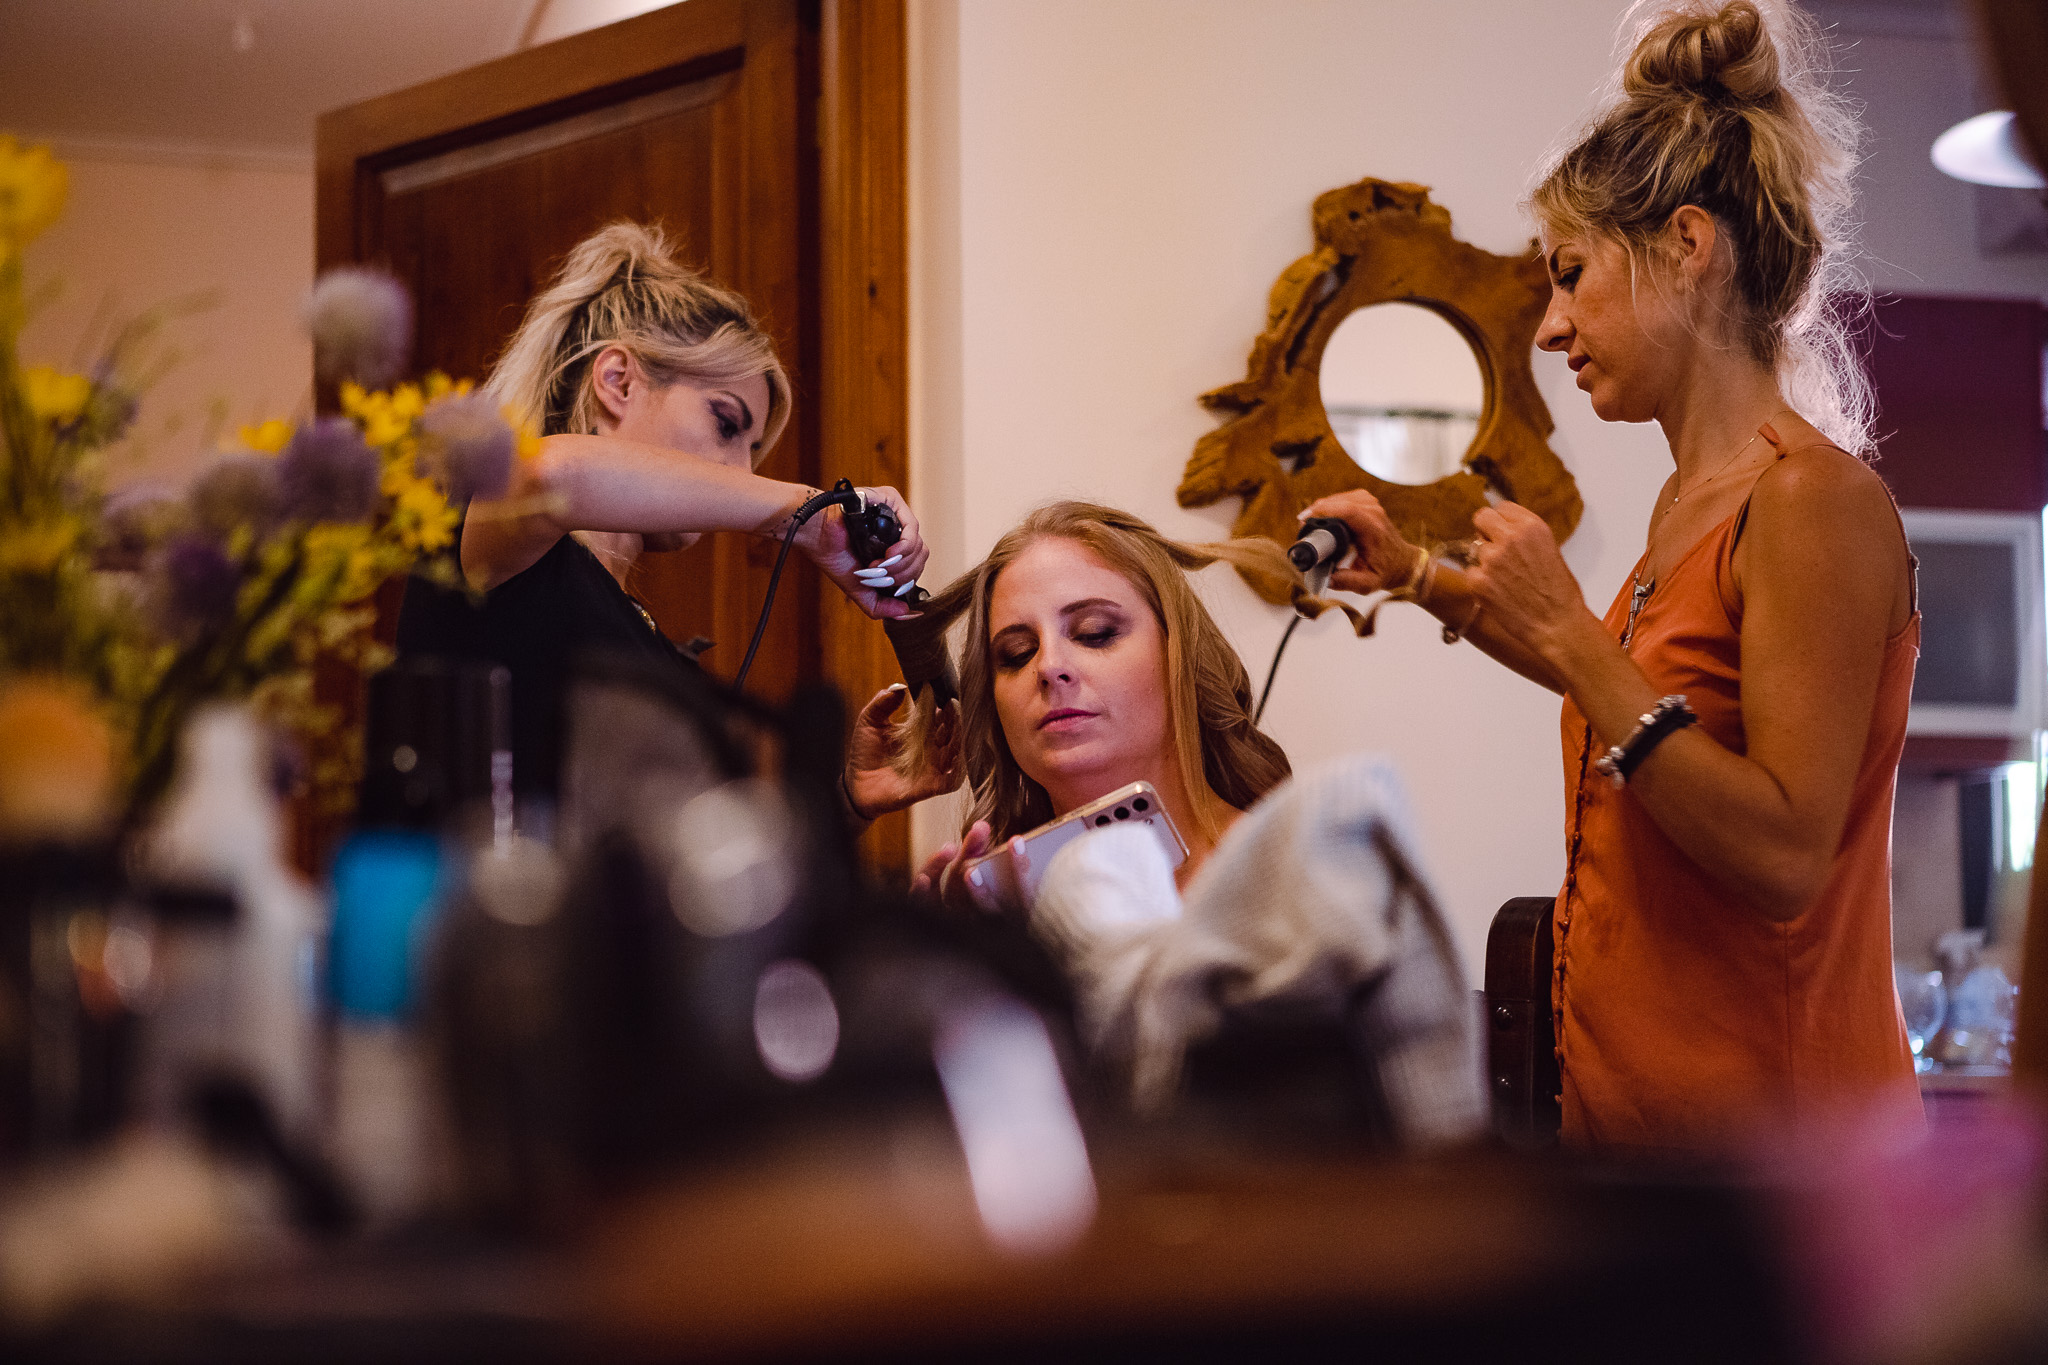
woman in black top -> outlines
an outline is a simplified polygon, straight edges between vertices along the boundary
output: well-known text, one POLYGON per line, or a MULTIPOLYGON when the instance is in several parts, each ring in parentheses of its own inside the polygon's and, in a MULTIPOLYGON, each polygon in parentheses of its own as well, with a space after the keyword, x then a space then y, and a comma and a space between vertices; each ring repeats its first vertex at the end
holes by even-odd
MULTIPOLYGON (((659 230, 618 222, 589 237, 569 254, 555 280, 535 298, 483 391, 544 433, 540 454, 518 464, 504 499, 467 508, 458 546, 463 575, 483 599, 414 582, 400 615, 399 652, 477 658, 504 664, 512 675, 514 784, 527 793, 553 794, 558 769, 561 692, 575 658, 594 649, 625 651, 692 668, 622 585, 641 550, 683 549, 706 531, 738 530, 780 538, 794 510, 818 491, 751 472, 787 425, 791 395, 786 374, 744 300, 674 261, 659 230)), ((896 511, 904 533, 872 571, 856 563, 837 507, 813 517, 798 533, 794 544, 871 617, 909 615, 893 593, 918 577, 928 557, 913 514, 895 489, 863 490, 896 511)), ((870 701, 858 719, 846 792, 854 814, 868 819, 958 785, 951 754, 913 782, 894 775, 886 760, 889 719, 903 693, 891 688, 870 701)))

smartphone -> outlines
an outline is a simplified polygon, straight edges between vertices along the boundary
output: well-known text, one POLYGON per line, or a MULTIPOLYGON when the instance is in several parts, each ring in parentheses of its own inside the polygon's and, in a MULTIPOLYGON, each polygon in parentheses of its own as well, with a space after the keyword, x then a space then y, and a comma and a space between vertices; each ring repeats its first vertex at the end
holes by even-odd
POLYGON ((992 910, 1006 905, 1029 906, 1035 898, 1040 880, 1056 852, 1089 830, 1121 822, 1136 823, 1147 827, 1159 842, 1171 868, 1177 869, 1187 858, 1187 848, 1150 783, 1139 780, 1029 832, 1013 837, 993 852, 966 865, 966 883, 979 904, 992 910))

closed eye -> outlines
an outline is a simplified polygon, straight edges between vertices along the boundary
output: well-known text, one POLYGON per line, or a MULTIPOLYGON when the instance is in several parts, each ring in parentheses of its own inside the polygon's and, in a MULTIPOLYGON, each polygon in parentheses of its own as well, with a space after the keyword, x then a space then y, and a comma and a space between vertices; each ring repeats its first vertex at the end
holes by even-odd
POLYGON ((991 651, 996 668, 1004 672, 1012 672, 1026 665, 1037 652, 1038 643, 1035 634, 1021 627, 1014 627, 999 634, 992 643, 991 651))
POLYGON ((722 405, 714 404, 712 410, 716 421, 717 431, 722 442, 732 442, 743 430, 736 415, 722 405))

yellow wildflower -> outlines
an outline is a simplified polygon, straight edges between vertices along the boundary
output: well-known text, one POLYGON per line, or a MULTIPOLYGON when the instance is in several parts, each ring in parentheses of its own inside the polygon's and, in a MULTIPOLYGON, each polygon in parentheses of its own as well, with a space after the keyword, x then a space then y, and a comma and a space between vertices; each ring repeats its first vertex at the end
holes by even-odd
POLYGON ((395 500, 403 496, 406 490, 421 479, 415 461, 387 458, 383 465, 380 477, 380 493, 386 498, 395 500))
POLYGON ((407 434, 380 449, 383 460, 379 491, 386 497, 397 498, 407 488, 420 479, 417 441, 407 434))
POLYGON ((34 366, 22 374, 23 396, 32 415, 38 420, 59 424, 71 422, 83 413, 91 393, 91 381, 82 375, 62 373, 49 366, 34 366))
POLYGON ((424 381, 424 394, 429 403, 445 398, 466 396, 473 389, 473 382, 469 379, 451 380, 442 371, 429 372, 424 381))
POLYGON ((414 553, 434 554, 452 545, 459 515, 437 488, 427 481, 416 479, 397 495, 391 519, 391 526, 403 548, 414 553))
POLYGON ((79 539, 82 527, 74 517, 18 527, 0 535, 0 573, 46 574, 54 570, 79 539))
POLYGON ((341 385, 340 395, 344 412, 358 423, 367 442, 373 446, 388 446, 405 435, 424 409, 425 401, 419 386, 408 383, 389 391, 366 391, 351 381, 341 385))
POLYGON ((10 135, 0 134, 0 260, 38 236, 60 216, 67 192, 68 176, 65 166, 52 155, 48 146, 23 146, 10 135))
POLYGON ((279 419, 271 419, 255 424, 246 424, 239 428, 238 436, 245 447, 253 451, 272 453, 282 451, 292 438, 294 430, 290 423, 279 419))

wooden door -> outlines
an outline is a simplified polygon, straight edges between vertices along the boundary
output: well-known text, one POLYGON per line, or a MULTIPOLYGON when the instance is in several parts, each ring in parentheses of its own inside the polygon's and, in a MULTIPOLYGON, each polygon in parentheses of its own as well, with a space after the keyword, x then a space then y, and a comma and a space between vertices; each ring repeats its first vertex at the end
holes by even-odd
MULTIPOLYGON (((904 488, 903 0, 692 0, 323 116, 318 127, 318 267, 365 261, 389 268, 417 299, 416 369, 481 378, 566 250, 596 227, 620 218, 663 223, 691 262, 747 297, 777 342, 797 395, 793 424, 760 472, 822 487, 839 477, 904 488)), ((673 639, 712 638, 705 665, 728 678, 740 662, 763 599, 775 547, 759 538, 722 534, 680 553, 645 556, 631 585, 673 639)), ((772 698, 819 677, 835 682, 855 706, 895 676, 883 636, 801 561, 791 560, 749 688, 772 698)), ((878 866, 899 870, 908 860, 907 820, 880 821, 867 847, 878 866)))

